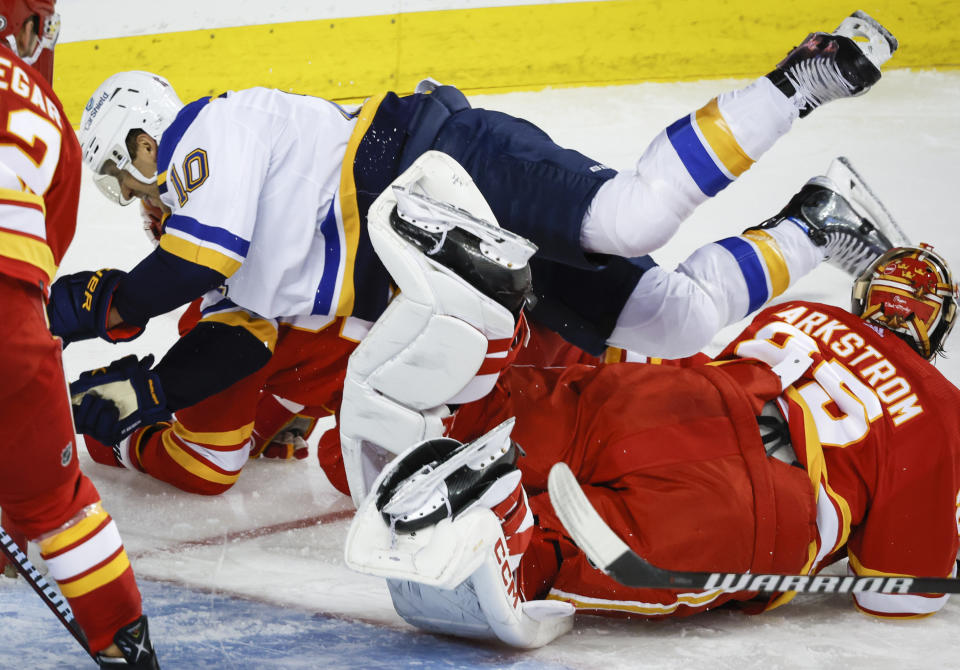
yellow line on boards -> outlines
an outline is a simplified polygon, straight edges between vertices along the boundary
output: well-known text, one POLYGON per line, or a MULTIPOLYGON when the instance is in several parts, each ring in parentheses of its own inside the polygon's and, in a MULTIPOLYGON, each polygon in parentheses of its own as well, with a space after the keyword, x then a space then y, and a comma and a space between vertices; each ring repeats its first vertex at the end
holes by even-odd
POLYGON ((135 69, 154 71, 167 77, 185 102, 206 95, 260 85, 352 102, 386 90, 409 92, 426 75, 473 93, 540 89, 549 86, 580 86, 758 76, 768 71, 811 30, 832 30, 857 5, 885 24, 900 40, 901 48, 889 65, 897 68, 960 68, 960 3, 955 0, 874 0, 842 8, 833 0, 805 0, 801 12, 789 3, 769 0, 673 0, 664 3, 645 0, 601 1, 450 10, 201 30, 68 43, 57 46, 55 87, 75 127, 89 95, 107 77, 117 71, 135 69))

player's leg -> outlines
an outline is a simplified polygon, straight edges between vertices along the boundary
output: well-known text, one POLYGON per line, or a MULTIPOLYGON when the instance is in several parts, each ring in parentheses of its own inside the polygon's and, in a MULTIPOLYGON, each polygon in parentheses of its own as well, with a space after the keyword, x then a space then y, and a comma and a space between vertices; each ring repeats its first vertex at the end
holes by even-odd
POLYGON ((386 462, 411 445, 443 433, 442 419, 449 414, 447 405, 470 402, 491 391, 501 370, 511 362, 524 337, 525 322, 522 311, 532 288, 527 262, 536 249, 526 240, 497 226, 486 202, 464 169, 447 155, 432 151, 421 155, 373 204, 368 215, 370 237, 375 250, 400 291, 349 357, 343 388, 340 429, 345 468, 354 501, 359 504, 372 480, 386 462))
POLYGON ((272 369, 269 363, 261 369, 224 390, 192 406, 179 410, 172 424, 165 422, 136 430, 118 446, 119 464, 147 474, 187 492, 208 495, 218 495, 233 486, 248 461, 253 443, 254 422, 263 384, 272 369))
POLYGON ((632 172, 622 172, 601 187, 586 213, 580 238, 584 250, 632 257, 650 253, 668 240, 693 209, 732 183, 790 129, 794 121, 827 101, 862 93, 880 78, 880 67, 896 48, 896 40, 874 20, 855 16, 844 21, 834 34, 812 33, 801 45, 792 50, 773 72, 742 89, 719 95, 697 111, 683 117, 661 132, 644 152, 632 172), (856 36, 870 37, 870 41, 853 41, 856 36))
POLYGON ((856 276, 864 266, 891 247, 909 243, 881 203, 845 159, 835 159, 825 175, 812 178, 777 215, 738 236, 727 238, 700 247, 671 273, 657 266, 642 274, 622 308, 608 340, 610 344, 654 356, 674 358, 689 355, 707 346, 714 335, 722 328, 752 313, 780 294, 824 260, 856 276))
MULTIPOLYGON (((0 275, 0 293, 6 314, 0 326, 0 376, 5 382, 0 390, 3 436, 0 445, 4 467, 0 469, 0 504, 15 526, 31 541, 37 542, 51 575, 68 600, 95 653, 120 642, 126 628, 144 623, 139 590, 116 525, 102 505, 96 487, 79 471, 71 411, 60 356, 60 343, 48 333, 40 288, 0 275)), ((146 665, 133 667, 154 667, 155 661, 148 637, 143 639, 146 665)))

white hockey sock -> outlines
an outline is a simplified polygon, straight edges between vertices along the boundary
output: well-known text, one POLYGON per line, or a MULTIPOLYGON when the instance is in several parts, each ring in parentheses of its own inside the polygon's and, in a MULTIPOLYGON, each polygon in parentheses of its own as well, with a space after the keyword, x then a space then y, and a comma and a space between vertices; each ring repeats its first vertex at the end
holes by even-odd
POLYGON ((601 186, 585 215, 580 238, 582 247, 587 251, 632 257, 649 253, 663 245, 697 206, 729 185, 789 130, 798 113, 788 99, 764 76, 744 88, 722 94, 694 112, 681 118, 659 133, 638 161, 634 172, 623 172, 601 186))
POLYGON ((723 239, 700 248, 681 264, 676 270, 689 276, 709 294, 716 306, 721 328, 761 308, 824 260, 823 253, 800 228, 787 219, 779 225, 768 229, 746 230, 742 235, 723 239))

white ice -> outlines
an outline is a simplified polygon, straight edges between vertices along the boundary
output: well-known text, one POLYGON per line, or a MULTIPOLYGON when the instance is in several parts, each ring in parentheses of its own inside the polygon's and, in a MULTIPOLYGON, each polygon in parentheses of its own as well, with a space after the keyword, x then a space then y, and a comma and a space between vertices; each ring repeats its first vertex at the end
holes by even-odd
MULTIPOLYGON (((296 613, 325 613, 337 619, 375 624, 362 630, 374 640, 381 630, 429 645, 436 639, 411 630, 393 613, 383 581, 352 573, 343 565, 342 548, 350 502, 327 483, 314 458, 295 463, 251 462, 233 489, 216 498, 191 496, 136 473, 94 464, 83 453, 82 463, 119 525, 138 577, 156 594, 169 586, 188 607, 220 595, 241 597, 240 602, 268 603, 296 613)), ((825 170, 832 156, 847 155, 914 241, 930 242, 960 269, 960 240, 955 189, 960 183, 960 74, 892 71, 866 97, 829 104, 801 122, 737 183, 700 208, 655 258, 671 267, 702 243, 735 234, 777 212, 806 179, 825 170)), ((581 616, 573 633, 540 650, 526 653, 503 651, 494 659, 478 656, 476 645, 455 645, 447 655, 404 656, 396 665, 426 667, 564 667, 588 669, 797 668, 954 668, 960 664, 956 641, 960 622, 960 598, 931 619, 884 622, 857 613, 845 596, 798 596, 791 604, 756 618, 725 612, 668 622, 623 622, 581 616)), ((474 105, 498 109, 529 119, 548 131, 559 144, 577 149, 613 167, 628 170, 657 131, 721 91, 745 84, 737 80, 558 90, 472 98, 474 105)), ((122 210, 106 201, 87 178, 83 187, 78 234, 60 270, 65 273, 103 267, 129 268, 150 250, 134 207, 122 210)), ((144 336, 126 346, 92 342, 73 344, 64 353, 68 378, 129 353, 163 353, 175 338, 176 314, 153 320, 144 336)), ((264 625, 226 609, 213 609, 201 628, 173 616, 153 616, 154 641, 161 647, 217 646, 224 631, 264 625)), ((38 618, 1 617, 0 663, 4 668, 62 633, 52 628, 38 641, 31 634, 38 618)), ((842 273, 824 265, 785 295, 847 306, 850 280, 842 273)), ((269 667, 370 667, 363 642, 350 642, 324 658, 312 640, 312 664, 276 658, 269 667)), ((253 643, 241 657, 226 655, 206 667, 257 667, 261 652, 253 643)), ((939 367, 954 383, 960 383, 960 358, 947 358, 939 367)), ((41 667, 70 667, 71 650, 66 646, 41 667)), ((7 585, 0 590, 0 616, 11 598, 31 599, 7 585)), ((713 352, 738 329, 730 326, 711 346, 713 352)))

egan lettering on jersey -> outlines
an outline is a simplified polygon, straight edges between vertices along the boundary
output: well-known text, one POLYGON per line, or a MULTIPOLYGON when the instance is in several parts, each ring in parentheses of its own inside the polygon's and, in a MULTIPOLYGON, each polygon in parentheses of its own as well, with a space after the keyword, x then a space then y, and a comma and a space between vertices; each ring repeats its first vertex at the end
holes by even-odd
POLYGON ((839 321, 819 311, 800 306, 776 313, 775 316, 822 343, 849 369, 874 390, 894 424, 898 426, 921 414, 924 410, 910 384, 903 376, 899 375, 896 367, 874 347, 868 344, 864 338, 839 321))
POLYGON ((0 57, 0 90, 9 90, 27 101, 38 111, 63 130, 62 120, 56 105, 42 90, 26 71, 14 64, 8 59, 0 57))

